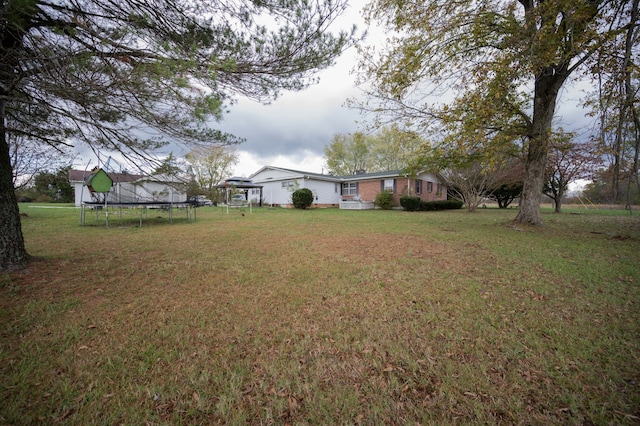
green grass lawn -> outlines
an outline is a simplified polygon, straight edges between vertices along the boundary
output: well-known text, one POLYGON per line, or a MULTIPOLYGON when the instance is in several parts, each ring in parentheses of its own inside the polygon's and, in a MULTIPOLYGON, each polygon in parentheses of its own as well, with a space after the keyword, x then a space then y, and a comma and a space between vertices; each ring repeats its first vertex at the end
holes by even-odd
POLYGON ((150 211, 139 228, 139 211, 111 212, 108 230, 103 216, 87 215, 86 226, 80 226, 80 211, 73 208, 40 208, 27 204, 21 206, 25 243, 35 259, 25 271, 0 274, 0 317, 2 325, 0 361, 0 424, 349 424, 640 424, 640 218, 623 211, 575 210, 559 215, 544 210, 545 227, 538 229, 512 225, 516 210, 484 209, 472 215, 464 211, 431 212, 253 209, 249 209, 199 208, 195 223, 177 211, 170 225, 167 212, 150 211))

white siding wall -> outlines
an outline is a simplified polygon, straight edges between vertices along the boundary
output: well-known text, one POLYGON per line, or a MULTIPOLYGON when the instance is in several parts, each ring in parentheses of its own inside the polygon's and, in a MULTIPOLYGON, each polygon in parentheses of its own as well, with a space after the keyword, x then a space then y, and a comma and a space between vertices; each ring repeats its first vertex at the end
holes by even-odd
MULTIPOLYGON (((247 196, 249 201, 255 205, 259 204, 261 200, 260 199, 261 195, 260 188, 251 188, 247 189, 247 196)), ((262 194, 262 197, 264 197, 264 194, 262 194)))
POLYGON ((291 193, 297 188, 301 188, 304 180, 302 175, 284 170, 267 168, 252 176, 252 181, 257 184, 263 185, 263 199, 266 204, 279 205, 286 205, 291 204, 291 193), (294 187, 283 187, 283 182, 293 181, 294 187))
POLYGON ((82 202, 89 202, 93 201, 91 195, 90 191, 88 189, 84 184, 79 182, 73 183, 74 189, 74 196, 75 206, 80 207, 82 202))
POLYGON ((282 187, 282 181, 269 181, 267 182, 262 182, 259 184, 263 185, 263 196, 265 204, 280 205, 285 205, 291 203, 291 195, 292 191, 282 187))
POLYGON ((276 205, 286 205, 291 204, 291 195, 294 190, 304 188, 310 189, 317 198, 316 200, 314 196, 314 204, 339 204, 340 196, 338 186, 338 192, 336 192, 336 184, 333 182, 320 181, 312 179, 298 179, 294 180, 295 184, 293 187, 283 186, 283 182, 289 181, 289 179, 284 180, 276 181, 259 182, 263 187, 263 198, 265 203, 276 205))
POLYGON ((340 200, 340 184, 334 182, 315 179, 312 177, 305 179, 305 175, 284 170, 266 168, 251 177, 253 182, 257 184, 263 185, 263 198, 265 203, 277 205, 286 205, 291 204, 291 194, 295 189, 306 188, 311 190, 317 198, 314 197, 314 204, 330 205, 333 204, 338 205, 340 200), (293 186, 283 186, 283 182, 293 182, 293 186))
POLYGON ((311 179, 305 180, 305 187, 311 190, 314 194, 314 204, 318 204, 329 205, 333 204, 338 205, 340 201, 340 183, 322 181, 311 179))
POLYGON ((144 185, 138 185, 138 192, 141 197, 141 201, 177 202, 182 202, 186 201, 186 193, 170 186, 164 183, 156 182, 144 182, 144 185))

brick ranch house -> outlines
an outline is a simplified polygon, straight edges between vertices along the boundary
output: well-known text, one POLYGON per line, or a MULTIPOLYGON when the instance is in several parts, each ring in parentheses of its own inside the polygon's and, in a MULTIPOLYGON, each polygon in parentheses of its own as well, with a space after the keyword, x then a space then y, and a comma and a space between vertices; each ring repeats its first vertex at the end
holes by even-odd
POLYGON ((369 209, 374 208, 373 202, 378 194, 383 191, 389 191, 393 193, 393 206, 400 207, 400 197, 407 195, 417 196, 426 201, 447 200, 447 188, 436 174, 422 173, 412 179, 398 171, 391 171, 372 173, 359 173, 349 176, 338 176, 301 171, 270 166, 265 166, 249 177, 254 184, 263 186, 260 193, 251 194, 248 198, 256 204, 261 201, 265 204, 291 207, 291 195, 296 189, 307 188, 314 192, 314 207, 339 207, 345 209, 369 209))

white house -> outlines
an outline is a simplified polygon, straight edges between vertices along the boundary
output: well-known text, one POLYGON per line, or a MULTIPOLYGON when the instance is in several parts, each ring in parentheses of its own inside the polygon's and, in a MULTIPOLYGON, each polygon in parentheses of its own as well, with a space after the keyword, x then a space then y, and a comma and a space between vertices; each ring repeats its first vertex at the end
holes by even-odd
MULTIPOLYGON (((145 176, 136 174, 106 172, 113 182, 110 192, 106 196, 107 203, 121 204, 150 203, 161 203, 165 204, 176 203, 182 203, 187 202, 186 183, 177 178, 164 175, 145 176)), ((80 207, 83 203, 104 202, 104 195, 91 192, 86 184, 87 180, 91 175, 91 171, 69 170, 69 182, 74 187, 75 197, 75 205, 80 207)))
POLYGON ((157 175, 145 176, 141 178, 122 185, 120 198, 121 202, 150 202, 173 203, 183 203, 187 201, 187 182, 175 177, 162 174, 157 175), (130 191, 129 195, 124 191, 130 191), (127 201, 128 197, 132 201, 127 201))
POLYGON ((248 178, 253 182, 262 186, 263 203, 287 207, 291 206, 291 195, 296 189, 307 188, 314 194, 314 206, 321 207, 335 207, 355 209, 373 208, 373 202, 379 192, 388 191, 393 193, 394 205, 400 206, 400 196, 409 195, 417 196, 426 201, 442 200, 447 198, 447 189, 437 175, 426 173, 421 173, 415 178, 410 178, 398 171, 391 171, 371 173, 360 173, 349 176, 339 176, 320 174, 269 166, 264 166, 248 178))
POLYGON ((256 184, 262 185, 262 192, 263 202, 270 205, 291 206, 291 196, 294 191, 298 189, 305 188, 311 190, 314 196, 314 205, 327 207, 330 206, 338 207, 341 197, 341 187, 339 178, 331 175, 326 175, 294 170, 270 166, 265 166, 250 176, 249 179, 256 184))

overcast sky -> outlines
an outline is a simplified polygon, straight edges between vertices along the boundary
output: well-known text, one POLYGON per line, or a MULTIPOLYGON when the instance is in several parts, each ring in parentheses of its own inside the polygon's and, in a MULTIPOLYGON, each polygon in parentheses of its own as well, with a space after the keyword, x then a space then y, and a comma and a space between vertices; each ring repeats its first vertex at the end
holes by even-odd
POLYGON ((358 130, 361 117, 357 111, 342 106, 348 97, 355 96, 359 93, 352 83, 353 77, 348 74, 354 62, 345 55, 333 68, 320 73, 320 83, 301 92, 287 93, 270 105, 263 105, 241 98, 218 126, 225 131, 247 140, 237 147, 240 159, 234 174, 238 176, 248 176, 264 166, 269 165, 320 173, 323 166, 323 147, 330 142, 333 135, 337 133, 352 133, 358 130))
MULTIPOLYGON (((358 122, 363 120, 358 111, 343 106, 347 98, 359 96, 360 92, 354 85, 354 77, 350 73, 356 63, 356 51, 353 47, 342 54, 336 61, 335 65, 318 73, 319 83, 299 92, 284 92, 280 98, 268 105, 264 105, 242 98, 232 107, 230 111, 218 125, 220 129, 247 140, 238 147, 240 160, 235 169, 234 175, 247 177, 264 166, 268 165, 319 173, 323 172, 323 150, 334 134, 352 133, 362 128, 358 122)), ((348 9, 334 24, 332 31, 349 28, 355 24, 359 33, 366 29, 360 11, 367 0, 350 0, 348 9)))
MULTIPOLYGON (((234 171, 234 175, 247 177, 267 165, 319 173, 327 171, 324 164, 323 149, 331 140, 333 135, 351 133, 362 130, 366 117, 361 116, 358 111, 343 106, 348 98, 361 96, 361 92, 354 86, 355 76, 350 74, 357 62, 356 50, 352 48, 339 57, 334 66, 319 73, 320 83, 300 92, 288 92, 269 105, 263 105, 241 98, 218 126, 223 130, 246 139, 245 143, 238 146, 240 160, 234 171)), ((590 131, 584 111, 579 105, 579 98, 584 95, 585 84, 575 84, 567 83, 560 95, 556 116, 556 126, 562 126, 568 131, 578 130, 584 132, 590 131)), ((349 10, 337 21, 334 31, 340 28, 348 29, 354 23, 360 32, 367 29, 368 35, 364 44, 375 44, 385 38, 380 29, 367 28, 361 15, 361 10, 368 0, 350 0, 349 10)))
MULTIPOLYGON (((247 177, 261 168, 268 165, 319 173, 328 171, 324 168, 323 149, 331 140, 334 134, 352 133, 363 129, 366 118, 360 115, 358 111, 344 106, 347 99, 360 96, 362 92, 354 86, 354 76, 350 74, 357 62, 356 50, 352 47, 337 59, 335 65, 318 73, 321 82, 300 92, 284 92, 280 98, 268 105, 264 105, 239 97, 237 102, 215 127, 245 139, 244 143, 238 145, 239 160, 233 175, 247 177)), ((578 99, 585 94, 574 86, 566 85, 561 94, 557 112, 558 119, 556 125, 561 122, 565 130, 587 129, 584 111, 578 107, 578 99)), ((360 11, 369 0, 350 0, 349 8, 334 24, 332 31, 350 28, 354 23, 360 32, 367 30, 368 34, 365 44, 375 44, 384 37, 379 29, 366 27, 360 11)), ((174 151, 175 155, 181 156, 186 152, 174 151)))

